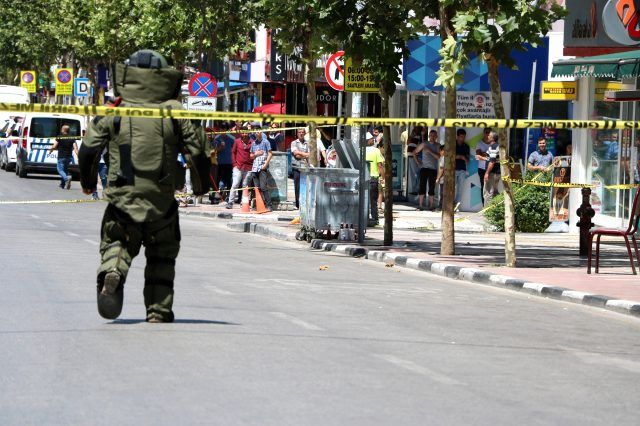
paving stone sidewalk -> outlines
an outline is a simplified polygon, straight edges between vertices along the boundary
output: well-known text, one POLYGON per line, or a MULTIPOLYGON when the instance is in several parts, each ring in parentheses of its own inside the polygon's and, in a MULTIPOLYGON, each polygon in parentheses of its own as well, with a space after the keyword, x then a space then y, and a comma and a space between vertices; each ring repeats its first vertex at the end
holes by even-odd
MULTIPOLYGON (((524 291, 532 294, 586 304, 640 316, 640 278, 632 274, 625 248, 616 240, 604 240, 601 251, 601 269, 599 274, 587 274, 586 259, 578 256, 578 234, 517 234, 518 268, 504 268, 504 237, 502 233, 493 232, 480 215, 463 213, 457 214, 456 231, 456 256, 441 256, 439 252, 441 235, 440 226, 440 213, 420 211, 405 205, 394 205, 394 246, 383 246, 383 230, 381 226, 368 229, 364 245, 321 240, 312 240, 311 249, 337 252, 348 256, 363 257, 398 267, 406 267, 466 281, 524 291)), ((283 240, 295 241, 295 235, 300 226, 289 224, 297 215, 296 211, 275 212, 261 215, 241 213, 239 209, 226 210, 223 206, 202 205, 180 209, 182 215, 198 215, 228 220, 227 226, 232 230, 257 234, 283 240)))

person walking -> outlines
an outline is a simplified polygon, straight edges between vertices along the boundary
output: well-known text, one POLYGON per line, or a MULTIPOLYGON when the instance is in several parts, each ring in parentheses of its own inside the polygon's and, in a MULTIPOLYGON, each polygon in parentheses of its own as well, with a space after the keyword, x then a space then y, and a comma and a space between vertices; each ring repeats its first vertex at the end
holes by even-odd
POLYGON ((369 198, 371 221, 371 225, 378 225, 379 215, 377 205, 378 198, 380 177, 384 175, 384 159, 380 150, 376 146, 376 138, 371 133, 367 132, 366 137, 367 146, 366 149, 366 160, 369 165, 369 172, 370 176, 369 185, 369 198))
POLYGON ((248 187, 251 179, 251 172, 253 164, 253 161, 250 157, 252 144, 248 133, 240 133, 238 139, 237 137, 232 148, 232 161, 233 165, 232 182, 226 206, 227 209, 232 209, 237 196, 237 191, 241 184, 243 188, 248 187))
POLYGON ((294 185, 295 201, 296 208, 299 208, 300 175, 300 167, 309 167, 309 144, 306 138, 306 131, 303 127, 297 130, 297 139, 291 143, 292 163, 292 169, 294 185))
POLYGON ((489 135, 491 132, 491 128, 485 128, 483 131, 483 136, 481 140, 477 143, 476 148, 476 159, 478 162, 478 173, 480 184, 481 198, 484 206, 484 178, 486 170, 488 156, 487 155, 487 151, 489 147, 489 135))
POLYGON ((497 132, 491 131, 488 136, 489 146, 487 150, 487 168, 484 177, 484 202, 487 206, 498 193, 498 188, 501 177, 500 163, 499 144, 499 136, 497 132))
MULTIPOLYGON (((98 166, 98 176, 100 180, 102 186, 103 198, 104 196, 104 192, 107 187, 107 166, 105 160, 105 156, 107 155, 107 151, 105 147, 101 156, 100 155, 100 160, 98 166)), ((99 197, 97 189, 92 195, 92 200, 99 200, 99 197)))
POLYGON ((553 154, 547 150, 547 142, 545 136, 538 137, 538 149, 530 154, 528 159, 527 170, 532 171, 546 171, 553 162, 553 154))
POLYGON ((73 161, 73 153, 78 154, 78 148, 75 140, 69 136, 70 125, 63 125, 60 130, 60 138, 55 139, 53 144, 48 151, 49 155, 55 150, 57 150, 57 170, 61 179, 60 188, 70 190, 72 177, 69 171, 69 166, 73 161))
POLYGON ((269 143, 266 137, 262 138, 260 133, 256 134, 252 133, 248 136, 252 141, 252 145, 250 151, 250 157, 253 161, 252 170, 252 178, 253 186, 259 189, 261 194, 262 194, 267 211, 272 211, 271 198, 268 186, 268 167, 272 157, 272 151, 269 143))
MULTIPOLYGON (((97 184, 97 165, 104 148, 109 149, 108 186, 105 195, 108 202, 102 221, 100 251, 101 259, 97 274, 97 302, 99 315, 111 321, 120 315, 123 303, 123 289, 133 260, 145 245, 146 266, 144 273, 144 301, 146 309, 146 321, 154 323, 174 321, 173 304, 176 259, 180 248, 180 231, 175 189, 184 183, 184 175, 176 160, 181 152, 190 166, 193 191, 196 196, 205 194, 209 188, 209 148, 206 141, 198 135, 192 121, 185 119, 153 119, 138 117, 118 117, 112 116, 98 116, 90 123, 86 137, 79 151, 80 178, 83 192, 88 195, 95 191, 97 184)), ((176 110, 184 109, 177 98, 184 77, 183 73, 169 66, 165 58, 154 50, 140 50, 131 55, 126 62, 116 64, 112 73, 114 95, 123 97, 121 106, 147 105, 176 110)))
POLYGON ((426 209, 433 210, 436 208, 434 200, 435 192, 435 184, 438 168, 438 162, 440 157, 439 150, 438 134, 436 130, 430 130, 427 142, 422 142, 414 151, 414 158, 416 162, 420 167, 420 180, 418 194, 418 209, 423 210, 426 208, 423 205, 426 193, 428 195, 428 204, 426 209), (421 162, 415 155, 421 152, 423 153, 423 158, 421 162))
POLYGON ((456 131, 456 144, 455 167, 455 187, 454 210, 457 211, 462 200, 462 194, 465 182, 468 176, 467 167, 470 160, 470 148, 466 141, 466 131, 461 128, 456 131))

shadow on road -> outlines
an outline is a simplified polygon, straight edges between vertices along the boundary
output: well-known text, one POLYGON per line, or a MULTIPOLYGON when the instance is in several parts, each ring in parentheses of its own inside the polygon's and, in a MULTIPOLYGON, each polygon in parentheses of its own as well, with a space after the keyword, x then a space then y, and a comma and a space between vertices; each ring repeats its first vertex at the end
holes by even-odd
MULTIPOLYGON (((180 324, 203 324, 226 325, 240 325, 240 324, 222 321, 205 320, 195 319, 176 319, 173 323, 180 324)), ((135 324, 142 323, 146 322, 145 319, 117 319, 108 324, 135 324)))

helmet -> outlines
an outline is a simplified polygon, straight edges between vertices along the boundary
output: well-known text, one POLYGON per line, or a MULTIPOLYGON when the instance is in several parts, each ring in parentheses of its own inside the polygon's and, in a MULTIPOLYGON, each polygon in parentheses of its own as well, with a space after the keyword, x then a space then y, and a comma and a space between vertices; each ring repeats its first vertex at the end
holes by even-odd
POLYGON ((162 55, 155 51, 151 50, 140 50, 133 53, 125 63, 127 65, 132 67, 145 68, 156 68, 154 69, 166 68, 169 66, 167 61, 162 55))

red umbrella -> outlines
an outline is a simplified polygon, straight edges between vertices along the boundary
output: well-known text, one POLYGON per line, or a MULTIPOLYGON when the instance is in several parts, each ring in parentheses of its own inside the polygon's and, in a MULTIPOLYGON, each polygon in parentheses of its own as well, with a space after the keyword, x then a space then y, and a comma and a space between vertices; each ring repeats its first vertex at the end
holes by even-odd
POLYGON ((271 104, 266 104, 253 108, 253 112, 257 113, 274 114, 285 114, 286 110, 284 103, 273 103, 271 104))

